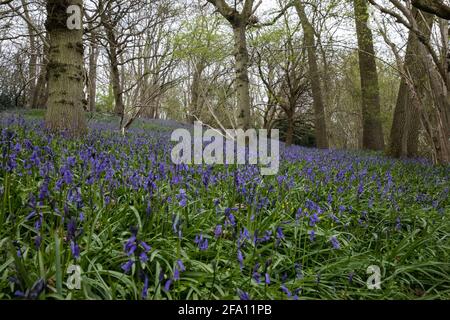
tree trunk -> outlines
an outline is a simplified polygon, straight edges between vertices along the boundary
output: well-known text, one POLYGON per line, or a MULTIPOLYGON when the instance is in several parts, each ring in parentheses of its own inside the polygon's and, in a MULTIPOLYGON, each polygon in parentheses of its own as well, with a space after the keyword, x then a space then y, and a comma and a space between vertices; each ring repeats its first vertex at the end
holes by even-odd
POLYGON ((238 108, 237 125, 239 129, 249 129, 251 125, 250 118, 251 103, 250 94, 250 88, 248 71, 249 63, 249 56, 247 47, 246 30, 247 26, 252 24, 251 19, 253 12, 254 0, 245 0, 242 4, 242 11, 240 14, 236 8, 236 0, 233 8, 224 0, 206 0, 213 4, 223 17, 225 17, 232 27, 234 36, 235 61, 236 83, 237 98, 238 108))
POLYGON ((97 65, 99 54, 99 48, 96 42, 96 35, 94 32, 92 36, 93 37, 92 41, 90 45, 89 54, 89 71, 88 78, 89 76, 88 95, 88 109, 91 113, 96 111, 96 99, 97 77, 97 65))
POLYGON ((48 99, 48 93, 47 76, 46 67, 43 67, 39 75, 34 93, 33 95, 31 104, 33 109, 40 109, 44 108, 47 103, 48 99))
MULTIPOLYGON (((428 70, 430 77, 430 82, 433 98, 435 110, 431 115, 431 125, 429 130, 434 144, 434 149, 436 156, 436 163, 443 164, 450 164, 450 131, 448 117, 448 110, 449 106, 448 101, 448 90, 439 73, 433 68, 431 62, 428 65, 428 70)), ((429 61, 429 57, 422 55, 423 58, 429 61)))
POLYGON ((203 62, 199 62, 195 64, 195 69, 193 75, 193 79, 192 83, 191 90, 190 113, 188 121, 193 124, 197 119, 200 115, 200 103, 201 105, 200 92, 201 80, 202 76, 205 66, 203 62))
POLYGON ((384 139, 381 121, 381 112, 378 77, 372 33, 368 25, 369 14, 368 13, 368 4, 367 0, 354 0, 354 6, 356 27, 359 51, 359 61, 361 82, 362 94, 363 133, 363 148, 371 150, 384 150, 384 139))
POLYGON ((113 30, 106 30, 107 35, 109 47, 109 54, 111 70, 111 78, 113 90, 115 101, 115 107, 114 112, 116 115, 123 116, 124 112, 124 107, 123 96, 119 66, 119 62, 117 52, 116 39, 113 30))
POLYGON ((233 27, 235 46, 235 61, 236 81, 238 109, 238 128, 246 130, 250 128, 251 125, 250 120, 250 88, 248 72, 249 56, 247 48, 246 31, 246 23, 238 23, 233 27))
POLYGON ((35 94, 36 90, 37 80, 37 60, 38 56, 37 52, 36 33, 32 26, 30 25, 31 21, 31 18, 29 14, 28 4, 25 0, 21 0, 25 18, 29 21, 27 24, 29 36, 30 48, 30 54, 28 84, 28 89, 26 97, 26 108, 33 108, 33 98, 35 94))
MULTIPOLYGON (((404 69, 408 74, 402 77, 396 105, 390 139, 389 155, 396 158, 409 157, 414 157, 418 155, 418 142, 420 126, 420 120, 419 111, 415 107, 415 102, 407 85, 405 77, 410 77, 414 83, 415 90, 420 97, 420 101, 424 102, 425 100, 426 85, 428 76, 427 71, 420 56, 419 44, 421 45, 415 33, 411 30, 408 40, 404 65, 404 69)), ((418 23, 419 28, 425 37, 429 38, 431 34, 431 28, 433 21, 433 16, 425 13, 420 14, 417 9, 413 9, 413 14, 418 23), (425 19, 422 19, 422 14, 425 19)))
MULTIPOLYGON (((294 136, 294 116, 293 112, 288 112, 286 113, 287 117, 287 123, 286 140, 285 142, 287 146, 291 146, 293 144, 294 136)), ((295 109, 296 108, 292 109, 295 110, 295 109)))
POLYGON ((300 18, 303 30, 304 31, 305 43, 307 47, 309 70, 309 76, 311 83, 315 116, 315 131, 317 148, 326 149, 329 147, 326 122, 325 111, 323 100, 319 70, 318 66, 314 30, 306 15, 304 7, 301 1, 295 1, 295 7, 300 18))
POLYGON ((49 58, 49 62, 47 66, 49 95, 48 98, 48 105, 46 117, 46 127, 53 132, 63 132, 71 136, 78 136, 86 132, 87 128, 83 110, 83 101, 84 97, 83 88, 83 52, 84 52, 82 39, 83 35, 83 29, 79 30, 70 30, 67 26, 67 21, 68 17, 67 10, 68 6, 73 5, 83 6, 83 0, 47 0, 46 8, 47 10, 47 16, 46 27, 50 41, 49 58))

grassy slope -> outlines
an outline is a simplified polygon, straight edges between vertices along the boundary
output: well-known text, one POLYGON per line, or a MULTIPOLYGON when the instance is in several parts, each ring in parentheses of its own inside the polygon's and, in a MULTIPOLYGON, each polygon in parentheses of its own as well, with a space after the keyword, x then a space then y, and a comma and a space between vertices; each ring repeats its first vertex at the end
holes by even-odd
MULTIPOLYGON (((117 119, 96 115, 93 127, 100 121, 102 129, 93 131, 81 141, 72 141, 59 137, 48 139, 37 121, 43 116, 40 110, 26 114, 27 122, 16 121, 7 125, 15 134, 8 154, 17 154, 5 158, 1 170, 0 299, 14 298, 16 289, 26 294, 39 279, 45 279, 47 288, 40 298, 99 299, 140 299, 148 282, 147 298, 164 299, 195 299, 238 298, 240 292, 246 292, 254 299, 414 299, 450 298, 450 244, 450 202, 448 196, 449 168, 439 168, 415 161, 399 162, 369 154, 294 148, 285 150, 280 176, 261 178, 255 168, 175 168, 169 163, 170 145, 166 142, 169 129, 159 124, 142 122, 126 138, 105 128, 117 119), (69 290, 65 284, 67 268, 75 263, 83 269, 82 290, 69 290), (366 269, 372 265, 380 266, 382 274, 382 290, 368 290, 366 269), (153 248, 147 253, 148 261, 140 261, 139 255, 147 252, 141 240, 153 248), (134 264, 129 274, 122 269, 131 259, 134 264), (138 228, 136 241, 129 229, 134 226, 138 228), (80 258, 76 258, 73 245, 79 246, 80 258), (218 224, 223 228, 220 236, 215 236, 218 224), (136 243, 135 254, 126 255, 136 243), (17 166, 11 171, 5 170, 15 162, 17 166), (333 247, 333 236, 340 243, 333 247), (185 272, 177 263, 183 261, 185 272), (34 147, 27 149, 28 140, 34 147), (181 280, 176 280, 177 269, 181 280), (265 283, 266 274, 271 284, 265 283)), ((11 140, 3 130, 2 149, 11 140)))

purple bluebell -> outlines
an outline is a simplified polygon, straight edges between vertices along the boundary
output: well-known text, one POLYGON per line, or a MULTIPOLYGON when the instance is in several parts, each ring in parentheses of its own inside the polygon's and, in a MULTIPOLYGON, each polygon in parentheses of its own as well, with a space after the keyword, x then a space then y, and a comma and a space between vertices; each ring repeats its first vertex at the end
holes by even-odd
POLYGON ((179 259, 178 261, 177 259, 177 264, 181 272, 187 271, 186 270, 186 269, 181 259, 179 259))
POLYGON ((142 299, 146 299, 148 297, 149 281, 148 277, 146 274, 144 277, 144 283, 142 293, 141 295, 142 299))
POLYGON ((77 243, 73 241, 71 241, 71 250, 72 254, 75 259, 79 259, 80 257, 80 249, 77 243))
POLYGON ((270 275, 267 273, 265 275, 265 284, 270 285, 271 283, 270 275))
POLYGON ((340 250, 340 244, 336 236, 333 236, 330 241, 334 249, 338 250, 339 248, 340 250))
POLYGON ((312 227, 316 226, 316 224, 320 222, 320 218, 318 217, 317 213, 314 213, 314 214, 310 216, 310 224, 308 224, 312 227))
POLYGON ((146 253, 145 252, 141 252, 139 256, 140 261, 144 263, 146 263, 149 259, 146 253))
POLYGON ((202 234, 196 236, 194 241, 197 245, 198 247, 201 251, 205 251, 208 250, 209 245, 208 244, 208 239, 204 238, 202 234))
POLYGON ((281 287, 282 292, 286 294, 289 299, 292 295, 291 291, 283 284, 281 287))
POLYGON ((221 236, 223 232, 222 225, 217 225, 214 232, 215 238, 217 239, 221 236))
POLYGON ((174 269, 173 280, 176 281, 180 280, 180 272, 178 268, 176 266, 174 269))
POLYGON ((399 216, 396 220, 396 225, 395 227, 396 231, 400 231, 402 228, 401 218, 399 216))
POLYGON ((187 199, 186 190, 182 189, 180 189, 179 192, 180 193, 176 196, 179 202, 179 205, 182 207, 186 207, 187 205, 187 199))
POLYGON ((243 269, 244 265, 244 258, 241 250, 238 250, 237 255, 237 259, 239 263, 241 270, 243 269))
POLYGON ((164 290, 165 292, 169 292, 172 284, 172 279, 168 279, 165 284, 164 286, 164 290))
POLYGON ((131 260, 129 260, 121 266, 122 270, 126 273, 129 273, 130 272, 133 265, 134 265, 134 261, 130 259, 131 260))
POLYGON ((239 289, 238 292, 238 293, 240 300, 245 301, 251 300, 250 297, 249 293, 246 292, 239 289))
POLYGON ((353 272, 351 272, 348 277, 349 284, 350 283, 354 282, 353 281, 353 280, 355 273, 353 272))
POLYGON ((311 242, 314 242, 316 239, 316 235, 314 230, 311 230, 309 233, 309 238, 311 242))

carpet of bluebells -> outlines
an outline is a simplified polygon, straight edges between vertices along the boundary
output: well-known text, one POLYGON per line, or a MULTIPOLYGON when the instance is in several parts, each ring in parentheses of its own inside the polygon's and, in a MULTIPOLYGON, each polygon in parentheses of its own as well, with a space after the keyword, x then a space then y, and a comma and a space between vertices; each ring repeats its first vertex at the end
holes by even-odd
POLYGON ((0 299, 306 299, 450 299, 450 167, 433 166, 424 160, 397 161, 372 153, 315 150, 298 147, 282 147, 281 171, 275 176, 261 177, 258 166, 198 166, 172 165, 170 130, 144 127, 132 130, 123 137, 107 122, 93 122, 86 136, 75 140, 45 133, 42 120, 9 116, 0 120, 1 139, 0 181, 0 299), (378 266, 381 271, 381 290, 370 290, 367 285, 369 266, 378 266), (75 275, 81 274, 81 286, 77 288, 75 275))

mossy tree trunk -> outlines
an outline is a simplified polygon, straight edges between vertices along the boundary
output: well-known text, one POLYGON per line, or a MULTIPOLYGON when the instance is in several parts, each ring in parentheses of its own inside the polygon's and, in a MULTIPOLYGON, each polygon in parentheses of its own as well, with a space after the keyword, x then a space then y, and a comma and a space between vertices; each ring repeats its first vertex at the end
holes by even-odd
POLYGON ((83 29, 77 30, 70 30, 67 25, 68 17, 67 8, 72 5, 83 6, 83 0, 47 0, 46 6, 47 10, 47 16, 46 27, 48 34, 50 44, 49 55, 49 62, 47 66, 48 86, 49 92, 47 105, 46 124, 47 129, 53 132, 65 133, 71 136, 79 136, 86 132, 86 122, 83 110, 84 100, 84 94, 83 90, 84 84, 83 57, 84 49, 82 40, 83 34, 83 29))
POLYGON ((381 118, 381 107, 380 100, 378 76, 374 46, 373 41, 373 36, 368 24, 369 17, 367 0, 354 0, 354 7, 356 27, 358 42, 359 61, 362 95, 363 134, 363 148, 370 150, 384 150, 384 139, 381 118))

